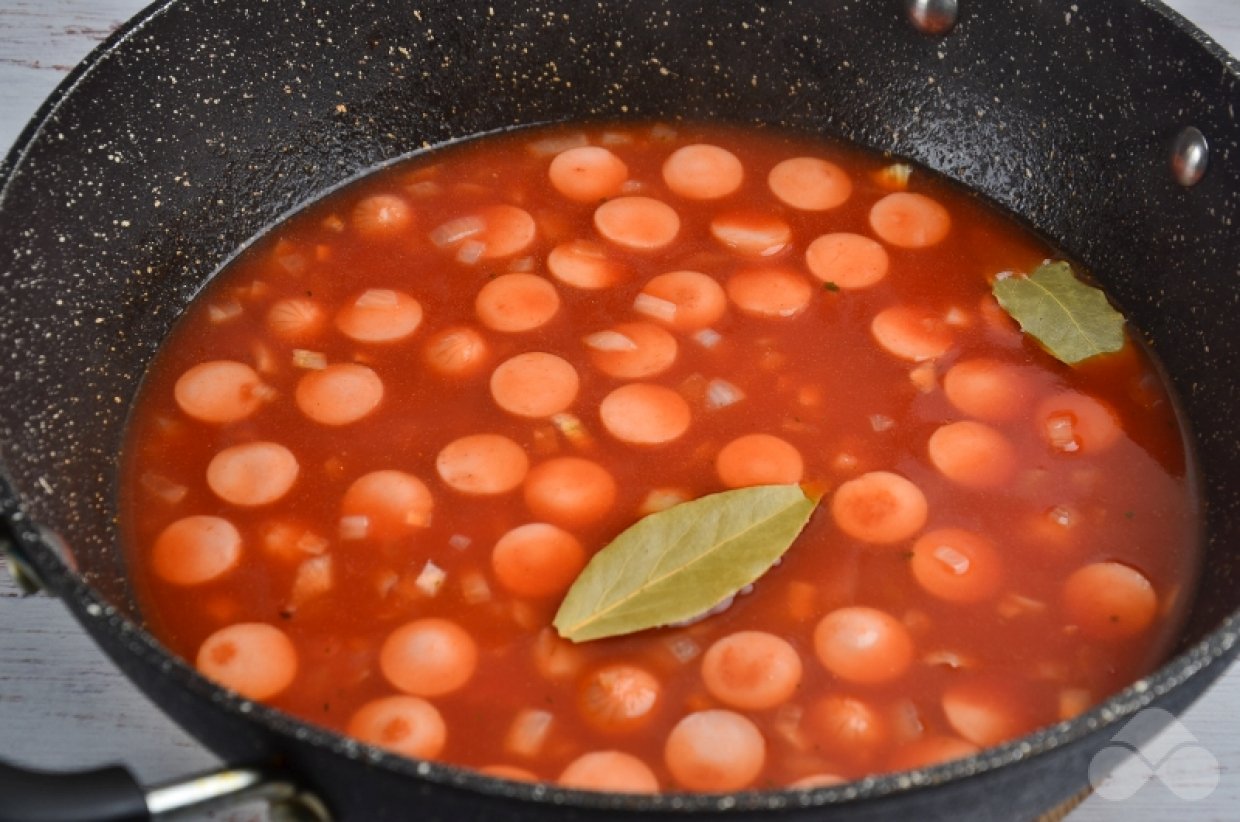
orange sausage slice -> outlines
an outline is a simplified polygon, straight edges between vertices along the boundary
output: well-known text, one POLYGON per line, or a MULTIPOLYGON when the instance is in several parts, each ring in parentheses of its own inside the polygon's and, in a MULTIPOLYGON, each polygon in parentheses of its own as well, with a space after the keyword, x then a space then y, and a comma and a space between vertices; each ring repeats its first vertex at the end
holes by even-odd
POLYGON ((253 442, 226 448, 214 456, 208 464, 206 476, 208 486, 218 497, 234 505, 252 507, 270 504, 281 498, 291 489, 300 471, 298 460, 290 450, 279 444, 271 442, 253 442))
POLYGON ((744 178, 744 169, 739 159, 726 149, 706 144, 694 144, 679 148, 670 155, 664 163, 662 170, 663 178, 669 189, 680 196, 694 200, 712 200, 728 196, 739 188, 744 178))
POLYGON ((425 618, 406 623, 388 635, 381 647, 379 657, 380 668, 384 676, 393 686, 406 693, 421 697, 441 696, 459 690, 472 678, 477 667, 478 656, 476 644, 470 635, 454 622, 439 618, 425 618))
POLYGON ((480 289, 475 300, 475 310, 480 323, 493 330, 512 333, 529 331, 545 325, 559 312, 560 298, 554 286, 547 280, 537 275, 525 273, 512 273, 499 276, 489 282, 480 289))
POLYGON ((260 408, 263 402, 259 391, 262 381, 254 369, 244 363, 227 360, 215 360, 198 364, 185 371, 178 379, 174 387, 174 398, 183 412, 200 421, 215 424, 225 424, 239 421, 250 416, 260 408))
POLYGON ((472 495, 492 495, 506 493, 520 486, 529 469, 529 458, 519 444, 504 436, 484 433, 462 437, 450 443, 439 452, 436 461, 437 472, 443 481, 455 490, 472 495))
POLYGON ((173 522, 162 531, 154 543, 151 558, 153 569, 160 578, 176 585, 187 586, 210 582, 232 571, 240 562, 242 551, 242 536, 229 520, 217 516, 193 515, 173 522))
POLYGON ((263 623, 238 623, 221 629, 208 636, 199 649, 196 659, 196 667, 204 676, 253 700, 267 700, 281 693, 291 685, 298 671, 298 656, 292 641, 279 629, 263 623))
POLYGON ((897 543, 914 535, 926 522, 928 508, 925 496, 918 486, 900 475, 884 471, 873 471, 843 483, 837 489, 832 499, 831 510, 835 522, 846 534, 864 542, 883 544, 897 543))
POLYGON ((628 166, 609 149, 596 146, 581 146, 566 150, 555 156, 549 167, 549 179, 555 189, 563 195, 577 202, 589 202, 598 201, 617 194, 629 175, 628 166))
POLYGON ((922 194, 906 192, 897 192, 885 196, 871 208, 869 219, 871 228, 880 239, 894 246, 910 249, 926 248, 937 244, 945 239, 951 228, 951 219, 947 210, 936 201, 922 194))
POLYGON ((676 440, 688 430, 691 420, 691 412, 687 402, 674 390, 659 385, 647 383, 634 383, 615 389, 602 400, 599 407, 600 418, 604 426, 617 440, 640 445, 662 445, 676 440))
POLYGON ((494 401, 504 410, 517 416, 531 418, 545 418, 566 410, 576 398, 579 387, 579 379, 575 368, 561 357, 545 352, 528 352, 513 357, 500 364, 491 375, 490 390, 494 401))
POLYGON ((375 372, 367 366, 356 364, 334 364, 322 369, 309 371, 301 377, 295 390, 295 400, 298 407, 305 416, 318 423, 331 426, 343 426, 357 421, 367 416, 377 408, 383 398, 384 390, 383 383, 375 372))
POLYGON ((814 157, 795 157, 781 162, 772 168, 768 175, 768 186, 773 194, 784 203, 794 208, 811 211, 822 211, 838 207, 848 200, 852 192, 852 182, 846 172, 834 163, 814 157))
POLYGON ((673 778, 680 786, 689 790, 725 793, 740 790, 750 786, 760 773, 766 758, 766 742, 755 724, 743 715, 729 710, 715 709, 690 714, 679 721, 668 736, 664 749, 665 763, 673 778))
POLYGON ((890 263, 888 253, 879 243, 868 237, 845 232, 836 232, 820 236, 810 243, 805 255, 806 265, 812 275, 825 283, 830 283, 842 289, 860 289, 869 287, 879 282, 887 275, 890 263))
POLYGON ((669 205, 652 198, 640 196, 628 196, 612 199, 595 209, 593 220, 596 229, 602 237, 620 246, 637 251, 654 251, 669 245, 680 232, 680 217, 669 205))

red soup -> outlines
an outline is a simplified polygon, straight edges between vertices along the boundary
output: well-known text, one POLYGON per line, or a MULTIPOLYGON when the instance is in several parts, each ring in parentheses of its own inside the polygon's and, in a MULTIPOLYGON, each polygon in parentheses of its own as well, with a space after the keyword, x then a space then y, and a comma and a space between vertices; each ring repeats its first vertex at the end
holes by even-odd
POLYGON ((275 227, 217 276, 186 313, 154 363, 133 416, 123 467, 122 522, 150 629, 208 676, 246 696, 392 751, 519 778, 616 791, 727 791, 825 783, 949 760, 1073 716, 1153 668, 1168 650, 1194 581, 1197 507, 1176 413, 1154 366, 1138 344, 1067 367, 1021 331, 990 293, 995 278, 1030 273, 1054 251, 985 205, 925 173, 847 147, 758 130, 643 125, 516 133, 433 152, 373 173, 275 227), (575 643, 552 627, 558 608, 592 556, 636 522, 709 494, 754 486, 804 489, 818 504, 804 529, 770 571, 720 598, 703 619, 575 643))

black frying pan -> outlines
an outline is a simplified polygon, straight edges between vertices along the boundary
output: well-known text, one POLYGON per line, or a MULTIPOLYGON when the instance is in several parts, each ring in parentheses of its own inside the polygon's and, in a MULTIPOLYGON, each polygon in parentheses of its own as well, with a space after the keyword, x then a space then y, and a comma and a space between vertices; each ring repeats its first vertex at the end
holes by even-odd
MULTIPOLYGON (((913 27, 899 0, 822 0, 482 3, 376 0, 352 6, 321 0, 171 0, 153 5, 80 66, 41 110, 0 170, 0 344, 5 370, 0 386, 0 519, 15 555, 68 605, 100 645, 166 711, 229 762, 275 764, 312 789, 342 818, 568 820, 652 817, 820 819, 828 809, 852 820, 906 815, 919 819, 1031 817, 1084 789, 1089 760, 1131 715, 1152 703, 1179 712, 1218 676, 1236 652, 1240 598, 1240 379, 1240 125, 1240 67, 1153 0, 963 0, 958 25, 938 36, 913 27), (148 360, 184 305, 236 248, 287 211, 373 165, 448 139, 551 120, 655 117, 767 123, 839 137, 915 160, 960 181, 1014 213, 1089 266, 1162 357, 1196 434, 1207 513, 1207 568, 1175 657, 1159 671, 1089 713, 966 760, 835 788, 726 796, 622 797, 507 783, 444 766, 385 755, 224 693, 165 652, 141 627, 114 530, 114 466, 126 410, 148 360), (1169 159, 1192 125, 1209 140, 1209 168, 1194 187, 1191 161, 1178 181, 1169 159)), ((131 783, 98 782, 120 819, 142 804, 131 783)), ((0 811, 30 820, 34 808, 9 802, 0 811)))

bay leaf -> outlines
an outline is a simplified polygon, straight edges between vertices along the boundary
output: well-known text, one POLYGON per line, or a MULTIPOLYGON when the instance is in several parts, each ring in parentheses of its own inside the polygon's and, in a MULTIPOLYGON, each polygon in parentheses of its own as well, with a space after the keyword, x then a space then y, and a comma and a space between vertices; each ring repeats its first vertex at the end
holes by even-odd
POLYGON ((1124 345, 1124 317, 1110 305, 1102 291, 1083 282, 1075 276, 1070 265, 1062 260, 1042 264, 1029 277, 1013 277, 997 280, 992 287, 992 292, 1003 309, 1019 323, 1023 331, 1033 336, 1054 356, 1066 364, 1073 365, 1097 355, 1119 351, 1124 345))
POLYGON ((817 505, 798 485, 767 485, 738 489, 705 496, 644 517, 593 556, 568 591, 552 623, 562 637, 578 642, 637 632, 686 620, 706 612, 764 574, 793 543, 817 505))

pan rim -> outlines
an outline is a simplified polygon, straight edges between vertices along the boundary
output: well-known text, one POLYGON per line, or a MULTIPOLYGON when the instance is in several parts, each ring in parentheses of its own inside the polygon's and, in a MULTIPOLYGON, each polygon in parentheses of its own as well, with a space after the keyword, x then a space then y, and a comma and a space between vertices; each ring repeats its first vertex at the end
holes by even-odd
MULTIPOLYGON (((994 771, 1044 754, 1118 725, 1193 678, 1217 676, 1240 652, 1240 607, 1228 615, 1210 632, 1151 672, 1081 715, 963 759, 910 771, 882 774, 839 785, 803 790, 750 791, 731 794, 693 794, 621 795, 566 789, 549 785, 512 782, 443 763, 412 760, 355 742, 347 737, 244 698, 209 681, 184 660, 171 653, 144 628, 116 610, 42 538, 24 510, 4 460, 0 454, 0 516, 56 595, 68 604, 80 623, 104 619, 106 632, 152 669, 237 718, 251 718, 284 743, 311 745, 317 749, 359 760, 397 774, 426 780, 438 786, 474 791, 493 796, 595 810, 690 813, 703 811, 740 813, 788 808, 824 808, 932 788, 949 782, 994 771)), ((186 0, 156 0, 122 25, 75 66, 37 110, 0 163, 0 210, 30 151, 61 108, 73 99, 74 90, 103 62, 130 39, 186 0)), ((1200 29, 1159 0, 1129 0, 1155 13, 1192 39, 1236 79, 1240 81, 1240 62, 1200 29)))

